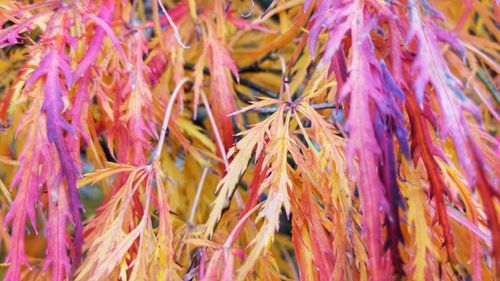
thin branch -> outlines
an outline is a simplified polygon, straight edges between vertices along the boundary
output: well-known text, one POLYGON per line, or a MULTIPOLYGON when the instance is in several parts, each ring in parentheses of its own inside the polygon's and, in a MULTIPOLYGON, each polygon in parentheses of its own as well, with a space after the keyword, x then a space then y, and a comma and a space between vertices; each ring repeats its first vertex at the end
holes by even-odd
POLYGON ((240 78, 240 85, 247 87, 260 93, 268 97, 275 98, 279 97, 278 96, 277 94, 272 91, 253 82, 249 80, 242 78, 240 78))
POLYGON ((235 88, 235 92, 238 98, 243 102, 247 104, 250 104, 255 101, 253 100, 252 99, 236 89, 235 88))
MULTIPOLYGON (((211 125, 212 125, 216 140, 216 142, 219 147, 220 152, 223 159, 224 164, 226 172, 228 170, 229 164, 221 136, 211 110, 210 107, 208 100, 204 92, 205 91, 200 91, 202 99, 206 109, 211 125)), ((236 201, 239 208, 242 209, 244 208, 244 203, 242 198, 240 194, 236 191, 235 194, 236 201)))
POLYGON ((244 67, 238 68, 238 72, 239 74, 250 73, 257 73, 261 72, 274 74, 279 75, 281 75, 281 71, 280 69, 276 69, 270 68, 269 69, 263 68, 259 65, 257 64, 251 64, 251 65, 244 67))
POLYGON ((289 81, 286 75, 286 70, 287 72, 285 60, 283 56, 281 55, 279 55, 279 59, 281 64, 282 70, 281 76, 282 80, 281 86, 280 88, 279 99, 282 100, 282 94, 285 93, 287 101, 291 103, 292 102, 291 97, 292 99, 292 95, 290 91, 290 86, 288 81, 289 81))
POLYGON ((207 174, 209 169, 206 166, 203 170, 201 178, 198 185, 197 190, 192 206, 188 222, 189 225, 193 225, 194 217, 198 204, 201 193, 207 174))
POLYGON ((170 24, 173 29, 174 35, 179 45, 184 48, 189 48, 189 46, 184 44, 181 37, 177 27, 172 19, 166 10, 161 0, 158 0, 157 2, 162 10, 167 19, 168 23, 170 24))
POLYGON ((261 207, 262 203, 260 203, 256 205, 250 210, 241 218, 240 219, 237 224, 233 229, 222 246, 222 248, 226 249, 230 249, 231 246, 235 238, 237 238, 237 237, 240 232, 240 230, 250 216, 261 207))
MULTIPOLYGON (((244 78, 240 78, 239 80, 239 84, 246 87, 256 91, 266 96, 273 98, 277 98, 278 96, 277 94, 272 91, 253 82, 249 80, 244 78)), ((190 63, 185 63, 183 66, 185 70, 194 71, 194 65, 190 63)), ((206 75, 210 75, 210 71, 208 68, 204 68, 202 72, 206 75)), ((238 82, 234 76, 232 76, 232 79, 236 82, 238 82)), ((248 68, 244 71, 249 72, 248 68)))
POLYGON ((165 140, 165 134, 167 130, 168 124, 171 114, 174 103, 178 94, 182 88, 184 84, 190 80, 189 78, 185 77, 177 83, 172 95, 169 100, 167 106, 165 113, 163 123, 160 132, 160 138, 157 147, 153 152, 151 156, 151 162, 157 159, 161 153, 162 148, 165 140))
POLYGON ((200 91, 200 94, 206 110, 215 135, 216 142, 220 151, 223 161, 226 170, 227 168, 228 170, 229 164, 221 136, 218 129, 215 119, 212 112, 207 98, 204 92, 205 91, 200 91))
MULTIPOLYGON (((330 103, 324 102, 326 103, 311 104, 311 107, 315 109, 315 110, 319 110, 330 109, 339 107, 340 108, 336 103, 330 103)), ((264 114, 271 114, 277 111, 278 108, 276 107, 266 107, 262 108, 256 108, 248 111, 256 112, 264 114)))

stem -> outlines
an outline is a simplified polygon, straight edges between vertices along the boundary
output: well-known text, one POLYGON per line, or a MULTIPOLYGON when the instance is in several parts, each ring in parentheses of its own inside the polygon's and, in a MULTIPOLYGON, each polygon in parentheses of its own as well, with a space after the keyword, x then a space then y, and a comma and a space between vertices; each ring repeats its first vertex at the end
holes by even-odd
MULTIPOLYGON (((217 144, 221 153, 226 171, 228 170, 229 164, 223 143, 217 126, 214 118, 207 98, 204 92, 205 91, 200 91, 203 103, 204 103, 210 122, 213 128, 217 144)), ((244 209, 244 203, 242 198, 238 191, 236 191, 235 194, 236 200, 238 205, 240 209, 244 209)))
POLYGON ((184 44, 181 37, 177 27, 170 16, 167 12, 161 0, 159 0, 157 1, 166 17, 169 23, 172 27, 174 32, 174 35, 179 45, 183 47, 184 48, 189 48, 189 46, 184 44))
POLYGON ((152 161, 157 159, 161 153, 162 148, 165 140, 165 134, 167 130, 168 124, 173 106, 174 103, 178 94, 182 88, 183 85, 190 80, 190 79, 186 77, 179 81, 174 90, 173 93, 168 102, 166 111, 164 117, 162 126, 160 132, 160 138, 157 147, 153 152, 153 154, 151 158, 152 161))
MULTIPOLYGON (((233 80, 237 82, 238 82, 238 84, 246 87, 256 91, 268 97, 275 98, 277 98, 278 95, 272 91, 253 82, 244 78, 240 78, 239 81, 236 81, 236 77, 232 76, 233 80)), ((190 63, 185 63, 182 67, 186 70, 193 71, 194 69, 194 65, 190 63)), ((206 75, 210 75, 210 71, 208 68, 204 68, 202 72, 206 75)), ((277 70, 267 69, 262 69, 262 72, 273 72, 277 71, 277 70)), ((249 70, 244 68, 242 68, 238 70, 239 74, 241 69, 245 72, 249 72, 249 70)), ((279 70, 278 69, 278 74, 281 74, 281 70, 279 70)), ((254 72, 258 72, 256 69, 254 72)))
POLYGON ((268 97, 275 98, 279 97, 278 96, 277 94, 272 91, 246 79, 242 78, 240 78, 239 83, 241 85, 256 91, 268 97))
POLYGON ((194 215, 196 211, 199 200, 204 183, 209 169, 206 167, 205 167, 202 173, 202 175, 198 185, 197 190, 192 206, 188 222, 189 225, 193 225, 194 215))
POLYGON ((239 220, 237 224, 233 229, 228 237, 222 247, 226 249, 229 249, 237 235, 240 231, 239 231, 249 217, 260 207, 262 203, 260 203, 255 206, 249 211, 239 220))
POLYGON ((284 59, 282 55, 279 55, 279 59, 281 64, 282 69, 282 91, 280 93, 279 97, 280 101, 282 97, 282 93, 283 90, 285 92, 287 101, 290 103, 292 102, 291 95, 288 78, 286 74, 286 64, 284 59))
MULTIPOLYGON (((336 108, 338 104, 334 103, 330 103, 326 102, 325 103, 311 104, 311 107, 317 110, 329 109, 336 108)), ((261 108, 256 108, 249 110, 252 111, 265 114, 270 114, 275 112, 279 109, 276 107, 265 107, 261 108)))
POLYGON ((226 153, 225 152, 225 148, 216 123, 212 112, 207 98, 203 90, 201 90, 200 93, 208 115, 211 125, 213 128, 217 144, 222 156, 224 165, 226 170, 228 169, 229 165, 226 153))

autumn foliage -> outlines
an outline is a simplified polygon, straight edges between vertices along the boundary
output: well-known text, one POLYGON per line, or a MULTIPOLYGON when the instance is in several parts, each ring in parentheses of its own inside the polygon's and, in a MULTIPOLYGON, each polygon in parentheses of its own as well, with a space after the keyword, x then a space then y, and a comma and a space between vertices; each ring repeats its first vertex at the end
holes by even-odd
POLYGON ((0 258, 0 276, 5 280, 305 280, 500 280, 500 177, 499 114, 500 6, 496 0, 398 0, 283 0, 265 1, 237 0, 168 0, 28 1, 0 0, 0 258))

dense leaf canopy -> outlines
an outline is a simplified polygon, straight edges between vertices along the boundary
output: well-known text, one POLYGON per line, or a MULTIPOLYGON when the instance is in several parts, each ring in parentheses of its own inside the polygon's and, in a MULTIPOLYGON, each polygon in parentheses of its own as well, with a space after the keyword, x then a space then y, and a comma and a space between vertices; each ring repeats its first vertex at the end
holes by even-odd
POLYGON ((500 7, 496 0, 398 0, 285 0, 263 1, 241 0, 134 0, 28 1, 0 0, 0 259, 0 276, 5 280, 321 280, 500 280, 500 150, 498 132, 499 111, 500 7))

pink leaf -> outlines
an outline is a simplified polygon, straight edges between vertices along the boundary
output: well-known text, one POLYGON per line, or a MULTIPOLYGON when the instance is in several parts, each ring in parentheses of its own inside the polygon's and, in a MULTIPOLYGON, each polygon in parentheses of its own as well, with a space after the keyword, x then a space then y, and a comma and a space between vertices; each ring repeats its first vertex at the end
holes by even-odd
POLYGON ((56 181, 49 190, 49 217, 46 228, 46 235, 50 240, 47 246, 47 256, 44 267, 45 271, 49 266, 52 268, 51 273, 51 280, 56 281, 69 279, 71 268, 67 253, 68 244, 66 238, 66 229, 67 221, 70 217, 65 192, 62 185, 56 181))
POLYGON ((67 84, 71 84, 67 81, 72 78, 68 62, 68 58, 63 54, 64 39, 59 37, 55 46, 42 58, 41 67, 34 72, 35 76, 28 79, 29 84, 34 83, 36 79, 46 76, 45 83, 45 96, 42 109, 47 118, 46 127, 48 140, 54 144, 58 154, 62 173, 66 180, 69 196, 69 206, 72 216, 72 220, 75 225, 75 235, 73 243, 73 252, 72 256, 73 264, 78 264, 81 258, 83 241, 83 227, 79 211, 81 207, 76 182, 80 172, 70 154, 70 150, 64 139, 64 131, 70 133, 70 135, 75 136, 75 129, 67 122, 62 114, 64 110, 63 91, 60 80, 60 72, 66 78, 67 84))
MULTIPOLYGON (((76 82, 87 70, 94 62, 97 56, 102 44, 104 38, 105 32, 102 26, 98 25, 95 30, 94 36, 89 44, 89 47, 85 54, 85 55, 76 68, 73 74, 74 76, 73 80, 76 82)), ((102 19, 102 22, 109 24, 112 18, 114 9, 113 1, 103 1, 97 16, 102 19)))

